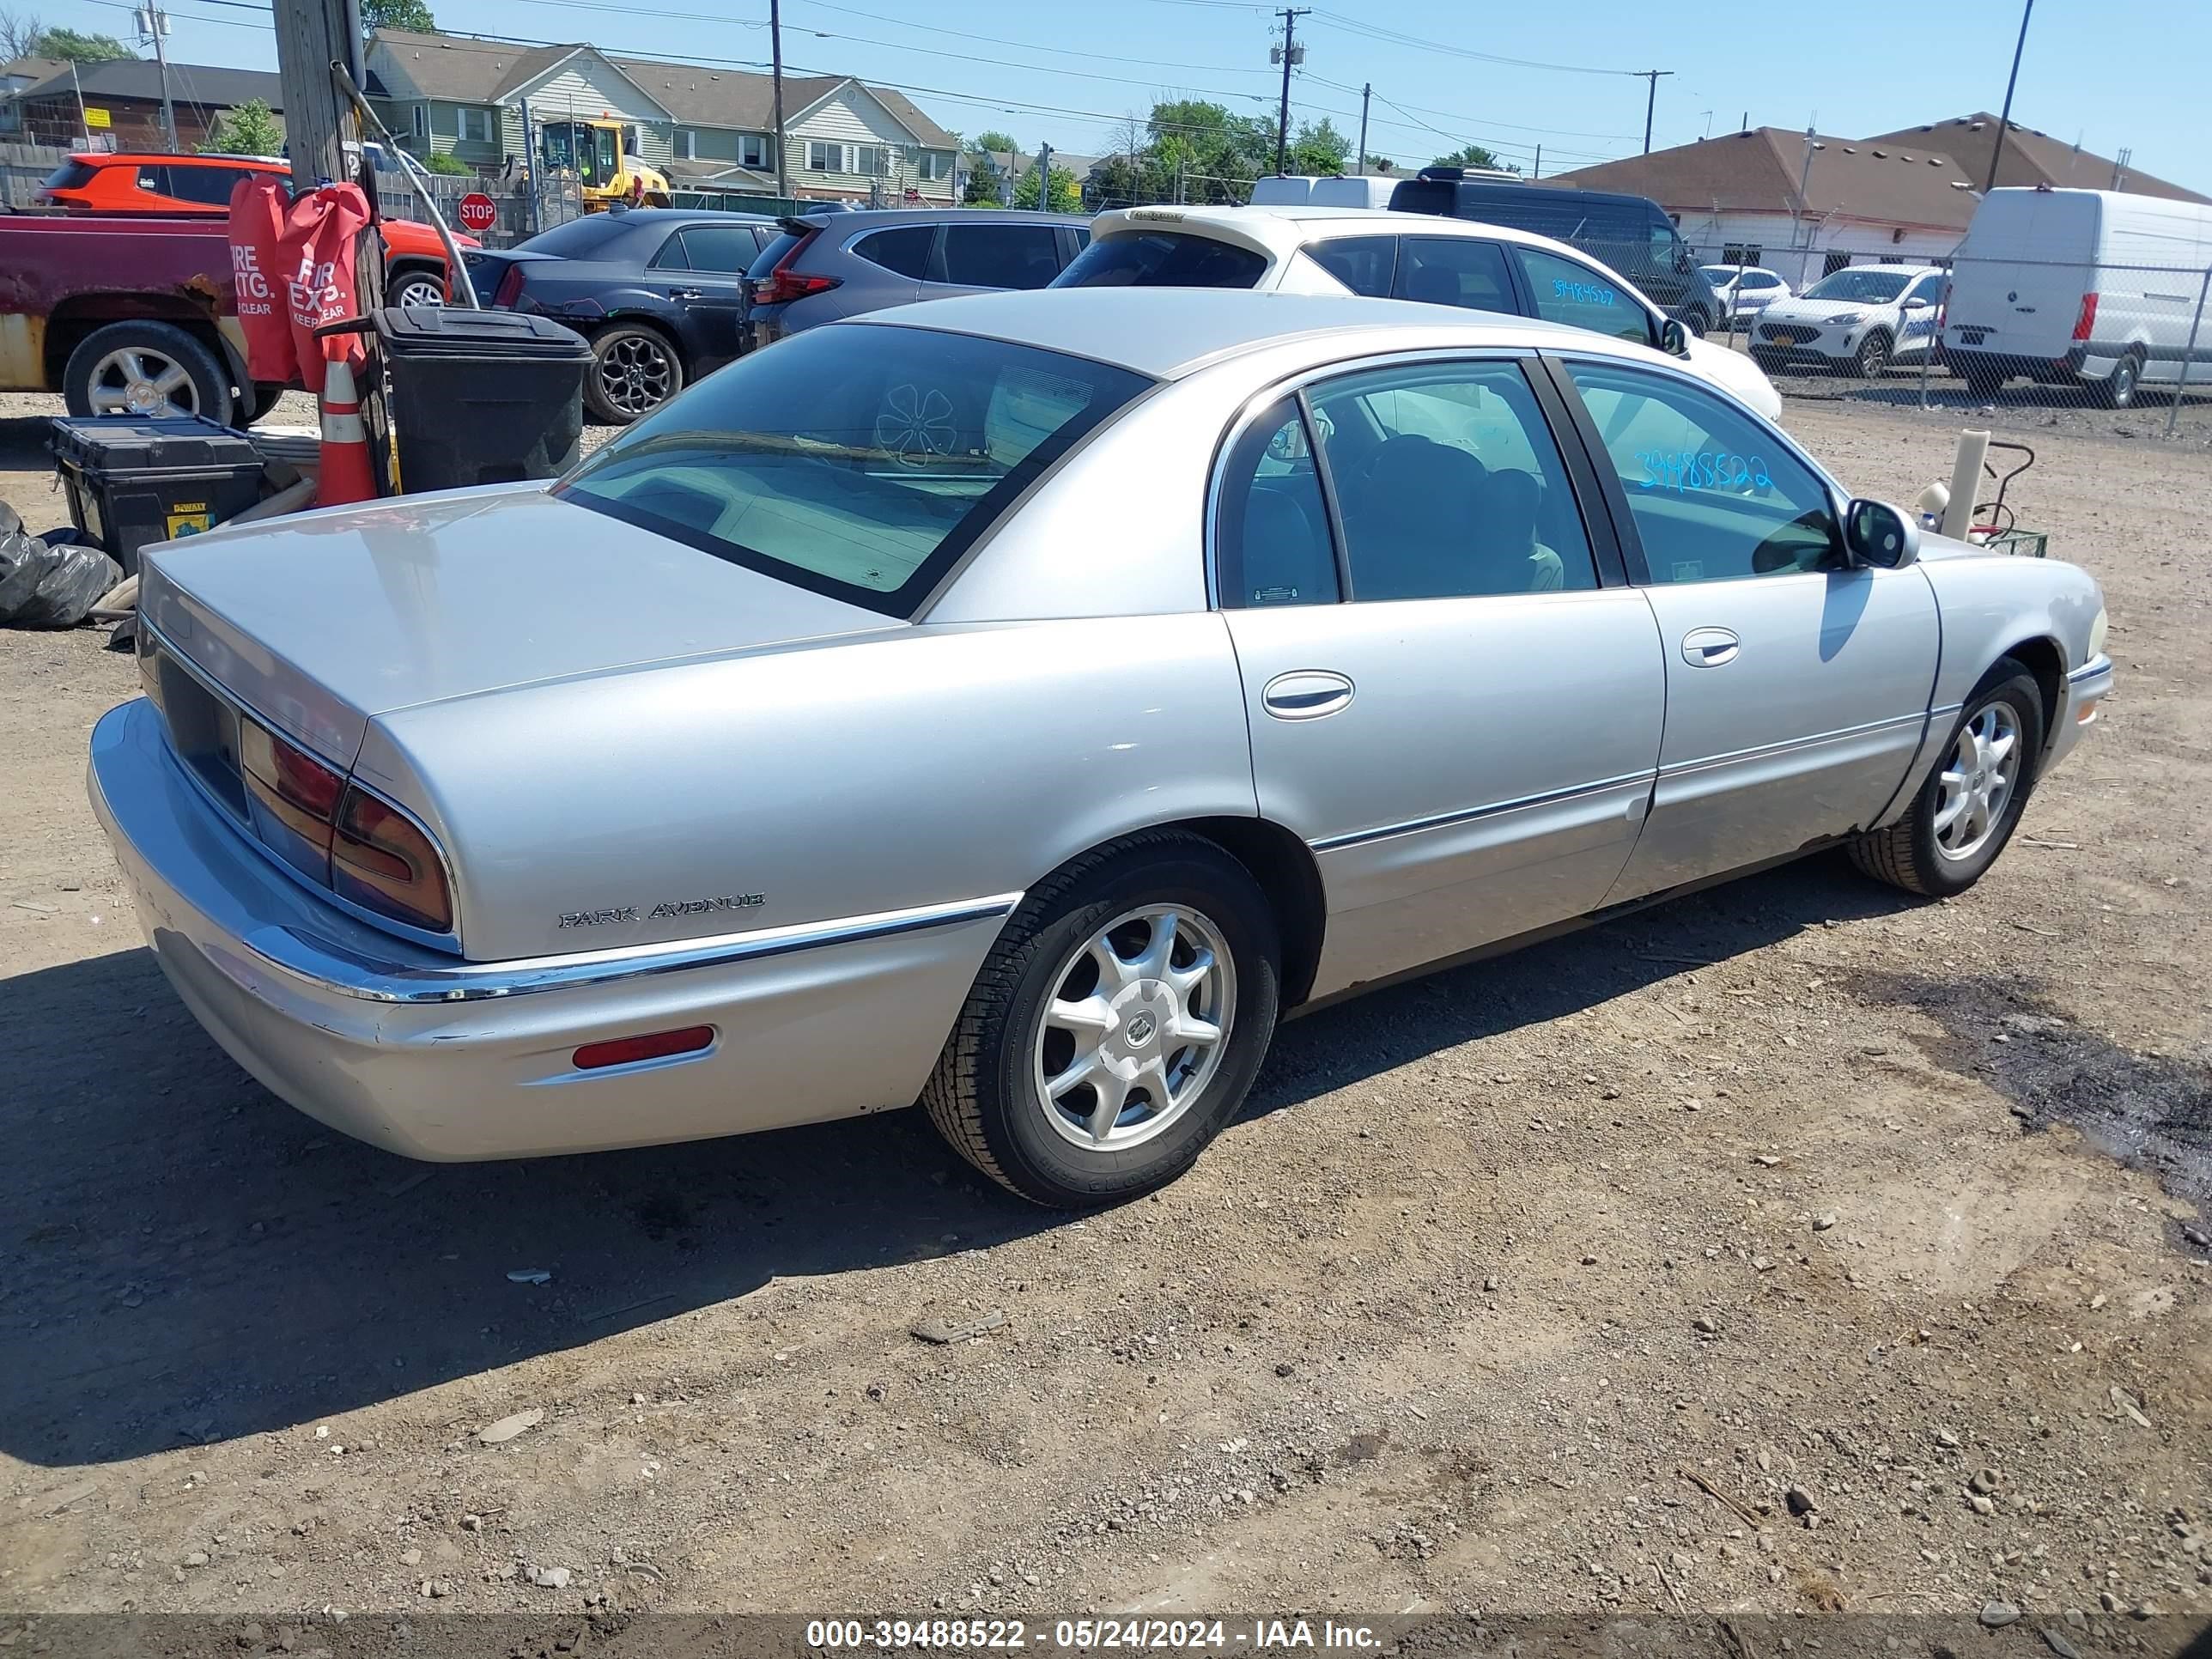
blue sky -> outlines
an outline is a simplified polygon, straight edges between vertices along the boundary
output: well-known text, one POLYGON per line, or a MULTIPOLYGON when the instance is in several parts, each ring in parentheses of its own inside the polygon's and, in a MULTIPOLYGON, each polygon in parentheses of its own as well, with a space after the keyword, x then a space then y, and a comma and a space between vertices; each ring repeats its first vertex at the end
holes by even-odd
MULTIPOLYGON (((1333 0, 1297 23, 1308 56, 1292 87, 1293 120, 1327 113, 1349 134, 1357 129, 1360 84, 1374 84, 1370 151, 1416 166, 1472 138, 1528 167, 1540 143, 1545 173, 1641 149, 1647 83, 1626 71, 1661 68, 1654 147, 1751 125, 1805 125, 1855 137, 2001 105, 2021 0, 1863 6, 1695 5, 1657 8, 1628 0, 1496 7, 1458 0, 1333 0)), ((1247 112, 1273 112, 1278 81, 1267 59, 1278 21, 1267 6, 1233 0, 1033 0, 1029 5, 915 5, 908 0, 785 0, 786 62, 802 71, 848 73, 902 86, 943 125, 970 135, 991 127, 1081 154, 1109 149, 1120 117, 1165 95, 1206 96, 1247 112)), ((2198 0, 2037 0, 2014 108, 2017 120, 2106 155, 2129 146, 2136 167, 2212 191, 2211 136, 2191 66, 2212 64, 2212 4, 2198 0)), ((767 0, 430 0, 442 27, 543 40, 586 40, 629 54, 765 64, 767 0)), ((247 0, 173 0, 174 60, 273 68, 274 40, 247 0)), ((51 22, 125 34, 127 0, 51 0, 31 7, 51 22)))

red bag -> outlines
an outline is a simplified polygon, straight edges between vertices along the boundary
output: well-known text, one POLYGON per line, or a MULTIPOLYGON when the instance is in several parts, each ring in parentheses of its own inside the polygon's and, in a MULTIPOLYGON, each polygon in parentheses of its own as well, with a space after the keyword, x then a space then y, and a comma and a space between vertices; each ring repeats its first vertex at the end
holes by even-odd
POLYGON ((234 307, 246 340, 248 374, 253 380, 287 385, 300 375, 289 322, 277 303, 280 246, 289 193, 282 174, 249 172, 234 187, 230 200, 228 234, 233 267, 234 307))
POLYGON ((314 329, 360 314, 355 260, 356 240, 371 222, 368 202, 359 185, 346 184, 323 186, 294 201, 280 244, 278 268, 286 275, 289 332, 301 380, 310 393, 321 394, 325 362, 343 359, 358 376, 367 360, 366 340, 358 333, 314 338, 314 329))

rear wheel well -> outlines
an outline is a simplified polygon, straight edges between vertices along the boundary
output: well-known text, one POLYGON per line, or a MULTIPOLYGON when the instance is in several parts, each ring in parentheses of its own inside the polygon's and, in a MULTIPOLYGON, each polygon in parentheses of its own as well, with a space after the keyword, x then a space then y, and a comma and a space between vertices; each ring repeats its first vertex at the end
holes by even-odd
POLYGON ((1266 818, 1223 817, 1190 819, 1147 827, 1158 830, 1187 831, 1209 839, 1243 865, 1261 887, 1275 915, 1283 948, 1280 1006, 1286 1011, 1306 1000, 1314 982, 1325 931, 1326 907, 1322 879, 1311 850, 1289 830, 1266 818))
POLYGON ((2057 727, 2065 672, 2063 652, 2056 641, 2047 636, 2039 636, 2016 642, 2003 653, 2023 665, 2033 677, 2039 688, 2043 711, 2046 742, 2057 727))
POLYGON ((159 322, 177 327, 193 337, 213 354, 217 362, 235 374, 237 367, 221 333, 206 313, 182 302, 165 300, 161 295, 105 295, 98 311, 65 304, 57 307, 48 319, 43 341, 44 369, 48 387, 60 390, 66 365, 77 346, 95 331, 112 324, 130 321, 159 322))
POLYGON ((687 381, 690 376, 690 366, 682 342, 673 329, 661 319, 648 313, 626 312, 611 315, 593 330, 590 337, 595 339, 617 327, 636 327, 647 330, 660 336, 684 369, 687 381))

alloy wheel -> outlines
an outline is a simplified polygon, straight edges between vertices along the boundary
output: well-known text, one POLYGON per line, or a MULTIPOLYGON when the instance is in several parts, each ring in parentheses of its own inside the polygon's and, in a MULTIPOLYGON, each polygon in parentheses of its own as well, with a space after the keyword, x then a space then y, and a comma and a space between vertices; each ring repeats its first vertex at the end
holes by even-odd
POLYGON ((97 361, 89 380, 88 393, 93 414, 104 416, 167 417, 194 416, 199 412, 198 393, 185 367, 161 351, 145 347, 127 347, 110 352, 97 361))
POLYGON ((669 397, 673 378, 672 364, 665 348, 650 336, 632 332, 612 341, 604 354, 598 372, 608 403, 626 415, 636 416, 649 412, 669 397))
POLYGON ((1942 857, 1955 861, 1971 859, 1989 842, 2013 797, 2019 775, 2020 732, 2017 718, 2008 702, 1996 701, 1978 710, 1960 731, 1939 781, 1941 797, 1933 820, 1936 849, 1942 857))
POLYGON ((391 304, 403 307, 441 307, 446 303, 445 288, 441 280, 417 272, 401 280, 390 301, 391 304))
POLYGON ((1120 1152, 1151 1140, 1185 1113, 1215 1077, 1227 1052, 1235 1013, 1236 979, 1232 957, 1214 922, 1187 907, 1150 906, 1124 913, 1100 927, 1059 965, 1032 1049, 1032 1081, 1054 1131, 1072 1144, 1088 1152, 1120 1152))

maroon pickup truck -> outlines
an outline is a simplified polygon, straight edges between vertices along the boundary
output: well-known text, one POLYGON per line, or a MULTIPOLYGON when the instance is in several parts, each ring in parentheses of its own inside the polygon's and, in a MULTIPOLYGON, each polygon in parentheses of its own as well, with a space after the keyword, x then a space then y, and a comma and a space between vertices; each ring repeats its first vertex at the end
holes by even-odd
POLYGON ((60 392, 72 414, 205 415, 225 424, 245 424, 274 402, 282 386, 257 386, 246 374, 245 342, 236 318, 227 226, 204 221, 0 214, 0 390, 60 392))

